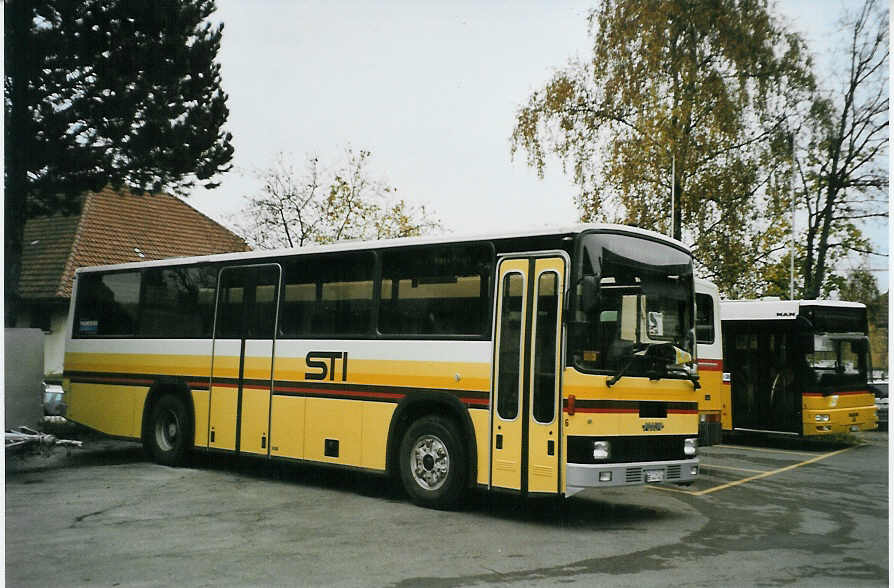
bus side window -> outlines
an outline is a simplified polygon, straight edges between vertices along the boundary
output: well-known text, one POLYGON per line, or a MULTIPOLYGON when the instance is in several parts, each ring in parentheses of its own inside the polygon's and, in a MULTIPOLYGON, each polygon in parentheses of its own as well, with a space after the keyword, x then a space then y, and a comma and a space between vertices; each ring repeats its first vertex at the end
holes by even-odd
POLYGON ((74 336, 78 337, 101 336, 133 336, 136 330, 140 297, 141 277, 140 272, 133 271, 105 274, 84 274, 79 279, 76 322, 74 336))
POLYGON ((489 329, 489 280, 491 268, 491 252, 486 246, 425 247, 382 252, 381 301, 379 311, 379 330, 386 334, 421 335, 458 335, 475 336, 486 335, 489 329))
POLYGON ((697 343, 710 344, 714 343, 715 338, 714 333, 714 324, 713 301, 710 295, 700 293, 696 295, 696 337, 697 343))
POLYGON ((213 266, 196 266, 146 270, 143 275, 142 308, 138 335, 145 337, 181 338, 206 338, 211 336, 217 272, 213 266))
POLYGON ((369 332, 371 323, 373 291, 374 252, 363 251, 352 254, 301 257, 284 264, 284 290, 280 318, 280 334, 286 338, 317 337, 364 334, 369 332))

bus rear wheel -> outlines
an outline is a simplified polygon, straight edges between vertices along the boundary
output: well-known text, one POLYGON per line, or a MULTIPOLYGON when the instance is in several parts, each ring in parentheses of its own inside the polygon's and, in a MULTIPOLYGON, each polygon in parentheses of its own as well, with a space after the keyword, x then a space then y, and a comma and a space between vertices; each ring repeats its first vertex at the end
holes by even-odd
POLYGON ((187 408, 182 398, 172 394, 164 394, 152 406, 149 417, 149 421, 143 435, 143 445, 148 454, 159 464, 171 466, 181 465, 185 462, 192 436, 192 429, 187 408))
POLYGON ((403 485, 413 502, 421 506, 443 509, 456 506, 464 491, 466 482, 467 462, 464 447, 456 427, 452 421, 432 416, 428 416, 418 420, 409 427, 402 440, 400 448, 400 472, 403 485))

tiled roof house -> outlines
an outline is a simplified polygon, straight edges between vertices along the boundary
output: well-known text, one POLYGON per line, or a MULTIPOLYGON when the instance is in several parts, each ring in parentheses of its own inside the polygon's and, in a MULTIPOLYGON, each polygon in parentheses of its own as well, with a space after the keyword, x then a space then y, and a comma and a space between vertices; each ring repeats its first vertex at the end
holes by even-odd
POLYGON ((61 373, 64 350, 64 332, 74 273, 78 267, 249 250, 245 241, 178 198, 166 194, 138 195, 108 189, 85 194, 80 215, 42 217, 28 220, 24 232, 22 266, 19 290, 23 306, 17 321, 19 327, 38 327, 48 332, 45 349, 45 373, 61 373))

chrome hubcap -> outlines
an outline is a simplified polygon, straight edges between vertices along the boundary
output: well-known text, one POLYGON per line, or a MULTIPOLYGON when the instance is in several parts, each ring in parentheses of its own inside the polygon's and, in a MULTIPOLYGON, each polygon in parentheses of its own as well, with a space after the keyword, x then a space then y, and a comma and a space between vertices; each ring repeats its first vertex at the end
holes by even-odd
POLYGON ((157 445, 164 451, 170 451, 175 447, 178 440, 180 428, 180 424, 177 414, 170 410, 166 410, 163 414, 159 415, 159 419, 157 420, 155 429, 157 445))
POLYGON ((411 466, 414 479, 419 486, 427 490, 436 490, 443 486, 447 479, 449 470, 449 454, 445 445, 440 439, 432 435, 425 435, 418 438, 411 450, 411 466))

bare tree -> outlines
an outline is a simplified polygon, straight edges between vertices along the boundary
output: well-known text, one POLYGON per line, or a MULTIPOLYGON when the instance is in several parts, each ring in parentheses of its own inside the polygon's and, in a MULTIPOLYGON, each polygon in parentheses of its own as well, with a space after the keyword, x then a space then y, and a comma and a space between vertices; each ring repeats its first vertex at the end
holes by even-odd
POLYGON ((800 187, 797 201, 807 212, 807 224, 801 257, 804 298, 815 299, 840 285, 829 272, 833 262, 850 254, 878 255, 861 229, 866 221, 888 217, 888 170, 887 166, 889 89, 888 85, 889 53, 889 13, 887 5, 876 0, 866 0, 857 13, 846 16, 842 22, 848 38, 846 76, 839 91, 818 98, 813 104, 808 121, 809 138, 805 156, 796 171, 800 187))
POLYGON ((350 239, 377 239, 421 235, 441 228, 441 223, 422 206, 415 206, 402 199, 393 199, 397 189, 384 181, 372 177, 368 169, 371 151, 346 148, 344 162, 330 171, 325 170, 316 156, 308 156, 303 172, 297 170, 289 157, 280 152, 270 167, 255 173, 263 186, 258 194, 247 198, 247 203, 234 227, 253 247, 264 249, 284 247, 299 247, 314 243, 327 243, 350 239))

